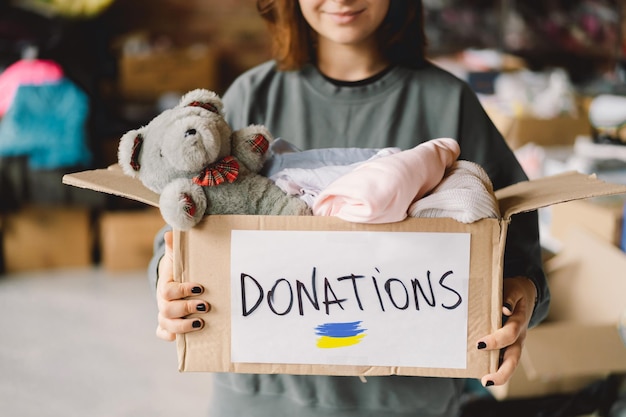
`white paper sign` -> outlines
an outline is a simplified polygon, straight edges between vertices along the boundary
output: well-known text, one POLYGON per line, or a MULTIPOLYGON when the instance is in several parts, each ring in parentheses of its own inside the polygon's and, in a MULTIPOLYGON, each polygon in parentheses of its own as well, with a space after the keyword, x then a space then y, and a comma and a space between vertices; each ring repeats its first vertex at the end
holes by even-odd
POLYGON ((470 246, 470 233, 298 231, 233 230, 231 237, 231 362, 309 364, 465 368, 466 364, 470 246))

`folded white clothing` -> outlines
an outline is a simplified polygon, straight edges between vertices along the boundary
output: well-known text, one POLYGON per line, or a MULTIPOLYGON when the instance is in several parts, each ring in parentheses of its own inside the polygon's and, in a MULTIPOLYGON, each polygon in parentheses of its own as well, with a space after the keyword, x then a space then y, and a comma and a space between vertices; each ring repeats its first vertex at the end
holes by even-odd
POLYGON ((441 182, 429 194, 414 202, 409 208, 408 213, 410 217, 449 217, 464 223, 471 223, 484 218, 499 218, 499 211, 492 184, 487 174, 481 166, 470 161, 458 160, 447 171, 441 182))

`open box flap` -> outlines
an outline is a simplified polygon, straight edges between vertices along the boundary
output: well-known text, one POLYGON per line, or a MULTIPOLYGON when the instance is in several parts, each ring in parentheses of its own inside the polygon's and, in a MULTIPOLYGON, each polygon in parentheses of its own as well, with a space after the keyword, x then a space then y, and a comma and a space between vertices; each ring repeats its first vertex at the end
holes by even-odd
MULTIPOLYGON (((518 183, 496 191, 495 195, 499 202, 500 210, 503 218, 508 219, 514 214, 529 211, 559 203, 598 196, 626 193, 626 185, 608 183, 600 180, 594 175, 583 174, 576 172, 566 173, 518 183)), ((145 187, 138 179, 132 178, 124 174, 119 165, 115 164, 105 169, 99 169, 67 174, 63 178, 63 183, 70 185, 124 197, 158 207, 159 195, 145 187)))
POLYGON ((496 191, 495 195, 499 203, 500 211, 503 218, 508 219, 515 214, 534 210, 555 204, 598 196, 626 193, 626 185, 608 183, 600 180, 595 176, 572 171, 566 173, 518 183, 496 191))
POLYGON ((62 180, 64 184, 93 190, 123 197, 138 201, 158 208, 159 195, 145 187, 138 179, 125 175, 119 165, 115 164, 105 169, 90 170, 64 175, 62 180))

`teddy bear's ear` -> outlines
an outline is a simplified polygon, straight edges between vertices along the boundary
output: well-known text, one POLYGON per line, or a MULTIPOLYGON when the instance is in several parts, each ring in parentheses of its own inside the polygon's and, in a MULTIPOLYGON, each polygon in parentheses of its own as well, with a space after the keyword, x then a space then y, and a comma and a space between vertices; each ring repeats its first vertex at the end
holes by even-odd
POLYGON ((142 148, 144 138, 142 130, 131 130, 121 137, 118 149, 118 162, 125 174, 133 177, 137 177, 141 168, 139 158, 142 148))
POLYGON ((191 106, 195 106, 204 108, 217 114, 223 117, 223 104, 221 99, 215 92, 204 89, 196 89, 187 93, 182 97, 178 106, 180 107, 191 106))

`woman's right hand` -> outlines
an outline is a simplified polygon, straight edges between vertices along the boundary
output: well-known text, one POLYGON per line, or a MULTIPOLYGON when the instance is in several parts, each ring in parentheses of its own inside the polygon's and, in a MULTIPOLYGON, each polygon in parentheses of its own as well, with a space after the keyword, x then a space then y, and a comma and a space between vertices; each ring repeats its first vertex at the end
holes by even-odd
POLYGON ((193 313, 207 313, 210 309, 210 304, 202 300, 185 298, 202 294, 205 290, 200 284, 188 282, 182 283, 174 281, 173 270, 172 243, 172 231, 167 231, 164 236, 165 246, 165 253, 159 262, 157 288, 156 292, 158 311, 158 326, 155 335, 164 340, 173 341, 176 335, 199 330, 204 327, 204 320, 198 317, 190 318, 185 318, 193 313))

